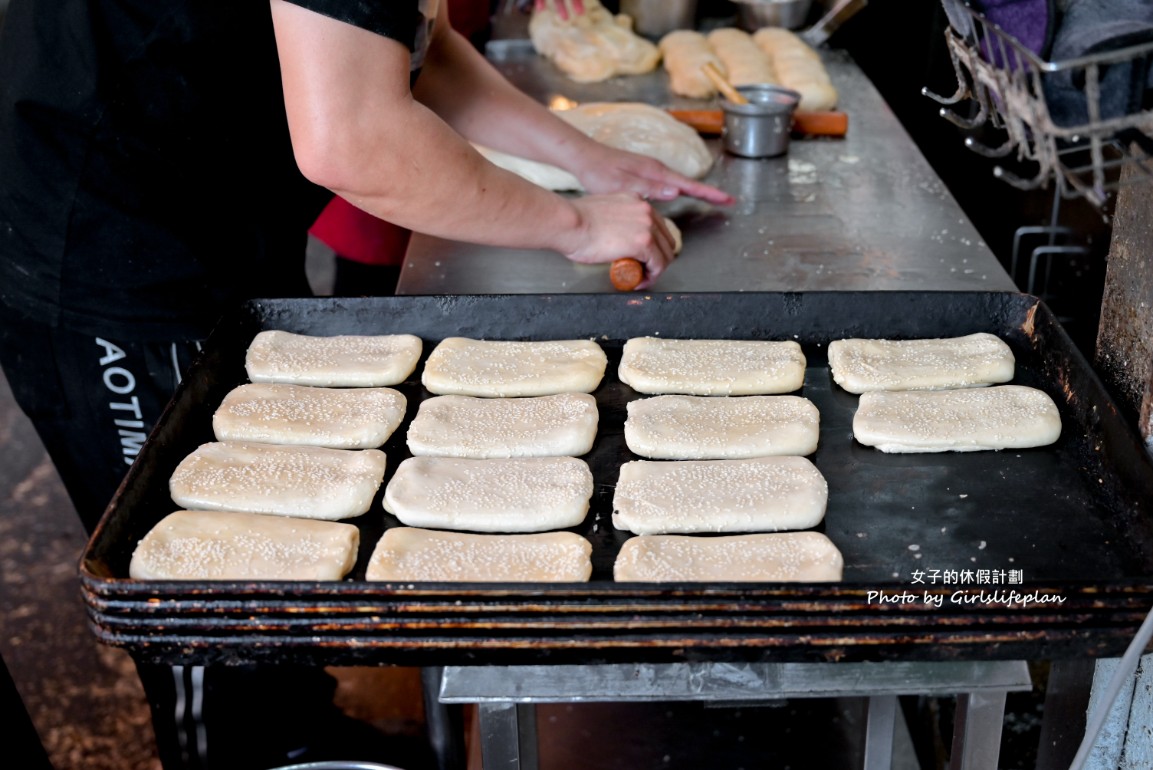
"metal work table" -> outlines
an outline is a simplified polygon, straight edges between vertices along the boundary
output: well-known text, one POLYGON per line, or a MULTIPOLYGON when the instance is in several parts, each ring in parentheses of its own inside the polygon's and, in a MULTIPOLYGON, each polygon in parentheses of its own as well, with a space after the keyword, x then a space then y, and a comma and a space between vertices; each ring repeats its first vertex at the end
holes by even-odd
MULTIPOLYGON (((786 156, 759 161, 724 155, 717 138, 708 140, 718 160, 705 180, 734 194, 734 205, 718 207, 687 199, 657 205, 684 233, 684 250, 654 288, 654 292, 717 291, 910 290, 1015 290, 1010 278, 862 71, 843 52, 825 51, 826 64, 850 121, 846 137, 794 139, 786 156)), ((612 291, 605 266, 576 265, 551 252, 485 247, 418 235, 413 238, 397 289, 400 294, 439 294, 597 292, 612 291)), ((671 96, 663 71, 596 84, 572 83, 546 61, 515 41, 505 41, 490 57, 511 81, 546 104, 560 97, 575 101, 640 101, 664 107, 700 108, 707 103, 671 96)))
MULTIPOLYGON (((846 55, 825 51, 826 63, 851 123, 845 139, 794 139, 786 157, 752 161, 723 154, 718 139, 709 140, 718 160, 705 180, 735 194, 736 204, 721 208, 686 199, 659 205, 683 230, 684 251, 661 279, 654 292, 719 291, 914 290, 1014 291, 1014 284, 866 77, 846 55)), ((890 767, 898 694, 959 695, 952 767, 956 769, 996 767, 1006 692, 1031 687, 1023 661, 960 663, 796 664, 792 663, 475 667, 444 668, 439 697, 442 703, 478 702, 484 766, 536 769, 534 703, 547 702, 675 700, 752 701, 786 697, 865 696, 869 698, 864 768, 890 767)), ((398 287, 399 294, 571 293, 612 291, 605 266, 578 266, 553 253, 484 247, 418 235, 412 241, 398 287)), ((641 101, 665 107, 700 108, 701 103, 670 96, 664 71, 597 84, 575 84, 518 41, 501 41, 489 55, 512 82, 548 105, 562 97, 574 101, 641 101)))

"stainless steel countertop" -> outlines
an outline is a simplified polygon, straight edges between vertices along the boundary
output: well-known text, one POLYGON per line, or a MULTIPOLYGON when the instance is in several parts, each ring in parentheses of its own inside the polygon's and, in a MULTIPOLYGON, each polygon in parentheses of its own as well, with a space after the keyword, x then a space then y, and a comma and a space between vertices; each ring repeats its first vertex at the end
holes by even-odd
MULTIPOLYGON (((705 180, 736 195, 736 204, 718 207, 685 198, 657 205, 682 228, 685 248, 650 292, 869 290, 954 290, 1015 291, 1012 281, 861 69, 843 52, 825 50, 823 56, 850 122, 847 137, 794 139, 786 156, 758 161, 725 155, 717 138, 708 140, 718 160, 705 180)), ((605 266, 576 265, 554 252, 487 247, 418 235, 413 238, 397 290, 403 294, 564 293, 613 291, 605 266)), ((641 101, 665 107, 700 108, 709 104, 671 96, 663 70, 597 84, 573 83, 521 41, 504 41, 488 55, 512 82, 547 105, 557 96, 576 101, 641 101)))

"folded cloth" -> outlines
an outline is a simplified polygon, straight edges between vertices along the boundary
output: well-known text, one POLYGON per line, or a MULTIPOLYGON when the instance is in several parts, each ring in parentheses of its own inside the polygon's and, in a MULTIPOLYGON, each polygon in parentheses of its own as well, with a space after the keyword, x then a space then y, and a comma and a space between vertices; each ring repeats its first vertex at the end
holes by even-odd
MULTIPOLYGON (((1053 41, 1050 60, 1059 62, 1153 42, 1153 0, 1068 0, 1053 41)), ((1146 55, 1107 65, 1099 65, 1100 101, 1100 118, 1105 119, 1120 117, 1147 108, 1150 102, 1150 57, 1146 55)), ((1086 68, 1074 67, 1046 75, 1044 88, 1051 116, 1056 126, 1069 127, 1088 122, 1089 118, 1085 88, 1086 68)))
POLYGON ((971 6, 1007 34, 1014 38, 1026 48, 1043 59, 1047 56, 1052 43, 1055 26, 1052 22, 1055 16, 1054 0, 972 0, 971 6))
MULTIPOLYGON (((1047 56, 1052 43, 1056 16, 1055 0, 953 0, 941 0, 948 20, 956 32, 971 45, 977 44, 977 36, 965 7, 972 9, 1042 59, 1047 56)), ((984 55, 1000 67, 999 51, 984 50, 984 55)))

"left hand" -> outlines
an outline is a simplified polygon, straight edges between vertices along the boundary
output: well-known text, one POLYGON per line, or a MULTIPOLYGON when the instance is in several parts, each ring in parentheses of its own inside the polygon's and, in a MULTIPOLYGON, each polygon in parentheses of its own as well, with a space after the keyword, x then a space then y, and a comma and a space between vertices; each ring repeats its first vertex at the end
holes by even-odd
POLYGON ((668 201, 684 195, 700 199, 710 203, 726 205, 733 203, 735 199, 727 192, 677 173, 654 158, 610 147, 601 144, 594 157, 588 158, 575 173, 587 192, 594 194, 629 192, 651 201, 668 201))
POLYGON ((583 0, 534 0, 534 6, 535 10, 543 10, 549 7, 554 8, 559 17, 563 20, 568 20, 571 15, 581 15, 585 12, 583 0))

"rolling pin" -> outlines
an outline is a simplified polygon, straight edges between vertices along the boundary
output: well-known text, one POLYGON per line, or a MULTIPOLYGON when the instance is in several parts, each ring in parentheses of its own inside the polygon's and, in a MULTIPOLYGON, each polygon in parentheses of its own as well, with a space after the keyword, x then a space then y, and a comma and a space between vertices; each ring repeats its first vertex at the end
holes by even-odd
POLYGON ((633 291, 644 278, 645 273, 643 264, 633 257, 618 258, 611 264, 609 272, 611 281, 615 289, 622 291, 633 291))
MULTIPOLYGON (((848 115, 840 111, 822 111, 818 112, 794 112, 792 129, 795 133, 814 136, 843 136, 847 133, 848 123, 848 115)), ((703 134, 721 134, 723 127, 723 112, 719 109, 701 109, 697 110, 669 109, 667 113, 703 134)))

